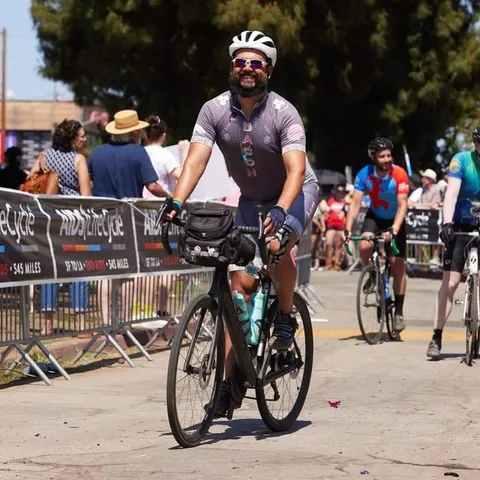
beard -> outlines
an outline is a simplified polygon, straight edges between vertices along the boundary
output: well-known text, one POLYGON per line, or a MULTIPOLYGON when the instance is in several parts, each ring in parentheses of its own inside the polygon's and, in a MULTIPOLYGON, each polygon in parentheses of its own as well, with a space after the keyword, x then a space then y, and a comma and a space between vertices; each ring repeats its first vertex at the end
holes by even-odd
POLYGON ((254 72, 246 74, 235 74, 231 73, 229 80, 230 88, 236 93, 240 96, 246 98, 254 96, 265 92, 267 88, 268 79, 263 80, 259 78, 254 72), (244 87, 241 82, 244 76, 250 76, 254 78, 254 86, 250 87, 244 87))
POLYGON ((377 169, 381 172, 387 172, 391 169, 392 165, 393 162, 390 162, 382 164, 377 163, 376 166, 377 169))

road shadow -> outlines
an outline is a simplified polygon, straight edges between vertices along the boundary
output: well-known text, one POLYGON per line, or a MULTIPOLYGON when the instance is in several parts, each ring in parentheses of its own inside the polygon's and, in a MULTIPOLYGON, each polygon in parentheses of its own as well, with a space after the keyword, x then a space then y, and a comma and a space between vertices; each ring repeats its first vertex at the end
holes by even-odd
MULTIPOLYGON (((231 420, 224 420, 214 421, 213 426, 219 425, 227 427, 225 431, 218 433, 209 432, 203 441, 198 446, 211 445, 227 440, 239 440, 245 438, 254 437, 257 442, 268 438, 284 437, 295 433, 302 429, 311 425, 312 421, 300 420, 296 421, 292 428, 286 431, 280 432, 273 432, 265 425, 261 419, 235 419, 231 420)), ((171 450, 179 450, 184 449, 177 445, 168 449, 171 450)))
POLYGON ((428 363, 429 362, 437 362, 445 360, 454 359, 460 359, 462 360, 461 364, 464 361, 465 357, 465 353, 441 353, 439 357, 435 358, 427 358, 428 363))
MULTIPOLYGON (((359 345, 363 344, 368 345, 364 338, 360 333, 359 335, 355 335, 346 337, 339 338, 338 341, 342 341, 355 340, 359 342, 355 345, 359 345)), ((378 344, 371 345, 373 346, 384 343, 391 342, 397 342, 402 343, 403 341, 404 340, 399 337, 397 338, 392 340, 388 335, 387 333, 384 333, 380 339, 377 343, 378 344)))

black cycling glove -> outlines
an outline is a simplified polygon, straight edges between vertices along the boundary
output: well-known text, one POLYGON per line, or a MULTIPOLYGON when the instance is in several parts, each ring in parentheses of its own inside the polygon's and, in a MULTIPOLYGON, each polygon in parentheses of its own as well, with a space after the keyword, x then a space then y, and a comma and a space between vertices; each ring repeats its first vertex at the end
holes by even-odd
POLYGON ((283 208, 278 205, 275 205, 267 214, 267 215, 271 220, 274 229, 277 231, 282 227, 287 217, 287 212, 283 208))
POLYGON ((163 205, 159 208, 158 213, 157 219, 155 223, 155 228, 158 228, 162 222, 170 222, 171 220, 167 215, 174 211, 178 214, 182 207, 181 202, 170 197, 168 197, 165 201, 163 205))
POLYGON ((453 223, 447 223, 442 226, 440 234, 440 238, 441 240, 446 246, 452 243, 454 239, 454 234, 453 223))

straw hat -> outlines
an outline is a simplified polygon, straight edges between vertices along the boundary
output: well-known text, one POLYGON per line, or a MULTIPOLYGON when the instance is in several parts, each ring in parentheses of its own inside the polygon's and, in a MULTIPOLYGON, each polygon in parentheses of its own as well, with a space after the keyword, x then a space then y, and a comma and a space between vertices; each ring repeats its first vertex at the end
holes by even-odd
POLYGON ((126 134, 133 131, 138 130, 145 128, 149 125, 147 122, 141 121, 139 120, 137 112, 133 110, 123 110, 116 113, 112 122, 109 122, 105 128, 106 131, 111 134, 126 134))

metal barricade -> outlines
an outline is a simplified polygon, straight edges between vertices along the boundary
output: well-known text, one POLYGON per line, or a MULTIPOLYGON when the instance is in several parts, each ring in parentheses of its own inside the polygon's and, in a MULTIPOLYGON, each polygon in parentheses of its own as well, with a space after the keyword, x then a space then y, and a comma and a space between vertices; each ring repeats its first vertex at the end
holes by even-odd
POLYGON ((444 248, 443 244, 438 243, 418 242, 407 242, 407 249, 406 260, 407 274, 411 276, 429 275, 440 276, 443 270, 443 262, 444 248))
POLYGON ((98 356, 110 343, 131 367, 135 364, 114 337, 119 334, 125 335, 147 359, 152 360, 147 350, 169 326, 176 325, 187 303, 196 296, 207 291, 212 281, 213 269, 194 268, 184 271, 177 271, 170 274, 152 275, 133 278, 57 284, 52 283, 0 289, 0 365, 16 350, 20 355, 7 367, 10 372, 23 363, 28 363, 44 382, 51 386, 51 381, 29 353, 35 346, 65 379, 71 378, 47 348, 44 341, 64 337, 87 336, 89 340, 73 360, 76 364, 95 344, 94 358, 98 356), (136 327, 153 331, 152 337, 146 345, 142 345, 131 331, 136 327))

